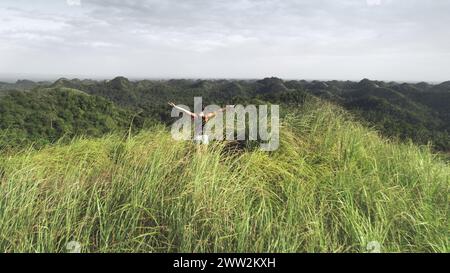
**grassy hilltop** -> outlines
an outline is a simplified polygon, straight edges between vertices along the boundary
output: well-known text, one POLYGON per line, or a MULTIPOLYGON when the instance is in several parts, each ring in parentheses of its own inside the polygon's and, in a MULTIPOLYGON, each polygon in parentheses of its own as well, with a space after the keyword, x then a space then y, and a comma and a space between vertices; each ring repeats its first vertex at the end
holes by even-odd
POLYGON ((448 195, 450 166, 430 152, 430 147, 391 142, 356 122, 341 108, 324 103, 310 102, 283 120, 280 149, 270 153, 254 150, 234 150, 232 146, 224 143, 214 143, 205 151, 199 151, 192 143, 174 141, 165 127, 160 126, 126 138, 115 134, 95 139, 75 139, 71 143, 58 144, 38 150, 31 148, 17 152, 5 151, 0 158, 0 252, 65 252, 68 241, 80 241, 83 252, 176 252, 365 252, 367 244, 372 241, 379 241, 383 252, 448 252, 448 195))

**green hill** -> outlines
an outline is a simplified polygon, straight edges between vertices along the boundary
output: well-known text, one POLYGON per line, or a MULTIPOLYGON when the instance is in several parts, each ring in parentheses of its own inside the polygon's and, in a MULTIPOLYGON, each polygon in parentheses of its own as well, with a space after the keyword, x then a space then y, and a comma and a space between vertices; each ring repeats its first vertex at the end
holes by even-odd
POLYGON ((309 93, 321 98, 341 105, 369 126, 373 126, 386 136, 406 140, 410 139, 419 144, 426 144, 431 141, 435 150, 450 152, 450 86, 445 83, 437 85, 430 85, 425 83, 409 84, 387 83, 365 79, 357 83, 332 81, 328 82, 301 82, 291 81, 286 85, 298 89, 302 89, 309 93))
POLYGON ((18 80, 14 83, 0 82, 0 92, 6 90, 28 90, 35 87, 39 85, 40 83, 35 82, 28 80, 18 80))
POLYGON ((70 139, 75 136, 84 135, 98 137, 110 132, 125 131, 129 128, 133 119, 133 112, 115 106, 112 102, 101 97, 89 95, 79 90, 62 87, 55 88, 41 88, 31 91, 13 91, 8 93, 0 98, 0 146, 15 147, 32 143, 39 145, 55 142, 63 137, 70 139))
POLYGON ((65 252, 68 241, 79 241, 83 252, 364 252, 369 242, 378 241, 385 252, 448 252, 448 197, 450 166, 431 153, 429 148, 392 142, 356 122, 341 108, 327 104, 310 102, 284 117, 280 150, 270 153, 247 149, 235 149, 227 143, 213 143, 204 151, 191 143, 174 141, 165 127, 157 127, 126 139, 115 134, 96 139, 78 139, 67 145, 56 145, 39 150, 26 149, 13 154, 5 152, 0 155, 0 246, 0 252, 65 252))

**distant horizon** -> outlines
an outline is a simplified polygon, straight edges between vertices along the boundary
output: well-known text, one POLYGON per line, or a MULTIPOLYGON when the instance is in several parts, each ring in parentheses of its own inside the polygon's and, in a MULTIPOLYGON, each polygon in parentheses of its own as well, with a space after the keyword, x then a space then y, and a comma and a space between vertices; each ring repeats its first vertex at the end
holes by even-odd
POLYGON ((449 81, 450 79, 441 81, 412 80, 393 80, 375 79, 367 77, 348 79, 337 79, 315 78, 286 78, 274 75, 270 75, 261 77, 241 77, 243 78, 235 77, 149 77, 140 77, 123 75, 107 76, 59 75, 35 75, 29 74, 29 75, 17 73, 17 74, 12 73, 10 74, 0 74, 0 82, 13 84, 21 80, 29 80, 35 82, 53 82, 64 78, 70 80, 76 79, 83 80, 103 81, 111 80, 118 77, 124 77, 131 81, 137 81, 146 80, 155 81, 162 80, 160 81, 171 80, 259 80, 273 77, 288 81, 292 80, 297 81, 305 80, 306 81, 345 81, 358 82, 365 79, 369 79, 371 81, 405 83, 412 83, 412 84, 424 82, 430 84, 438 84, 449 81))

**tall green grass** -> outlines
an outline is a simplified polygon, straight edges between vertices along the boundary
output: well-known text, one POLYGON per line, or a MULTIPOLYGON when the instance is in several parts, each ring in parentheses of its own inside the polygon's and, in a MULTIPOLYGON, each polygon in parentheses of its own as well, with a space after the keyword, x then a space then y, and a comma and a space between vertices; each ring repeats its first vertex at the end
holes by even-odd
POLYGON ((174 141, 167 130, 161 126, 126 139, 113 135, 97 139, 77 139, 68 145, 56 145, 39 150, 29 149, 11 154, 4 152, 0 159, 0 252, 65 252, 68 241, 80 242, 82 252, 365 252, 368 242, 377 241, 384 252, 448 252, 448 194, 450 167, 430 152, 428 147, 418 147, 411 144, 392 143, 353 121, 339 108, 326 104, 310 103, 295 114, 286 117, 283 123, 280 149, 270 153, 254 150, 233 150, 224 143, 214 143, 203 150, 191 143, 174 141))

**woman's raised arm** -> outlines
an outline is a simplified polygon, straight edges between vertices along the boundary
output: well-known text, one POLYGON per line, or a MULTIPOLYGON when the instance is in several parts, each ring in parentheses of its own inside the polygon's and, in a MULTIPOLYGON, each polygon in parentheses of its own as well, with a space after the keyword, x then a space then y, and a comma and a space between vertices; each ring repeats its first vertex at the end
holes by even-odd
POLYGON ((233 105, 228 105, 224 108, 222 108, 214 112, 210 113, 209 113, 205 116, 209 119, 210 119, 216 116, 219 112, 223 112, 227 110, 228 108, 232 108, 235 106, 233 105))
POLYGON ((192 116, 192 117, 196 117, 197 115, 194 113, 190 112, 190 111, 176 105, 172 102, 169 102, 168 104, 173 107, 182 111, 192 116))

